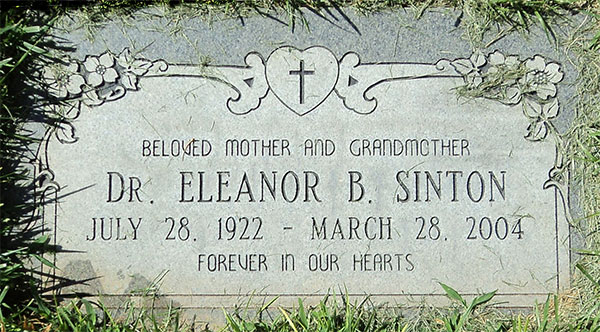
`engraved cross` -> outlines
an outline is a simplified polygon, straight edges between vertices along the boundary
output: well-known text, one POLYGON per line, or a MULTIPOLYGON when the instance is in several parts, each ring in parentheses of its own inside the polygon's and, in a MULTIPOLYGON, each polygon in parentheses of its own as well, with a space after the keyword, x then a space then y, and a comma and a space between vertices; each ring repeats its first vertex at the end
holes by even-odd
POLYGON ((307 75, 312 75, 314 74, 314 70, 310 71, 304 69, 304 61, 300 59, 300 66, 299 70, 293 70, 289 71, 290 76, 291 75, 299 75, 299 85, 300 89, 299 94, 299 103, 302 104, 304 103, 304 76, 307 75))

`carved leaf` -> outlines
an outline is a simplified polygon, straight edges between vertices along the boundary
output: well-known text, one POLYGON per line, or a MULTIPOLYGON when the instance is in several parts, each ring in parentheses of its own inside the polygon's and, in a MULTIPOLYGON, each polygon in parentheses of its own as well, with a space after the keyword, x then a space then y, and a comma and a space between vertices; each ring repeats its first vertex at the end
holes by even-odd
POLYGON ((55 132, 55 134, 60 143, 69 144, 75 143, 78 139, 75 135, 75 129, 72 124, 71 124, 67 122, 59 122, 56 127, 55 132))
POLYGON ((458 59, 450 63, 456 70, 458 72, 464 75, 465 75, 473 71, 474 69, 473 65, 470 60, 466 59, 458 59))
POLYGON ((524 113, 527 117, 532 118, 537 118, 541 116, 542 114, 542 105, 541 105, 537 102, 533 100, 529 99, 526 98, 523 103, 523 107, 524 113))
POLYGON ((148 60, 144 59, 135 59, 132 64, 131 66, 131 70, 130 71, 139 76, 146 74, 148 70, 152 67, 152 62, 148 60))
POLYGON ((483 84, 483 77, 478 73, 480 72, 474 72, 468 75, 467 76, 467 82, 471 84, 474 87, 480 86, 482 82, 483 84))
POLYGON ((59 185, 54 181, 55 177, 54 173, 49 169, 43 169, 39 174, 35 180, 36 187, 45 194, 50 194, 51 192, 55 192, 59 190, 59 185))
POLYGON ((116 100, 124 96, 126 91, 125 88, 119 85, 115 85, 109 89, 105 89, 105 90, 99 92, 98 94, 102 100, 109 101, 116 100))
POLYGON ((117 60, 120 66, 122 66, 127 74, 133 74, 139 76, 143 75, 152 67, 152 63, 150 60, 139 58, 133 58, 129 49, 125 48, 118 56, 117 60))
POLYGON ((548 120, 557 116, 559 111, 559 103, 557 98, 553 98, 548 104, 544 105, 545 115, 548 120))
POLYGON ((528 127, 528 134, 525 138, 531 141, 538 141, 542 140, 547 136, 548 130, 548 126, 545 121, 541 120, 539 120, 531 123, 528 127))
POLYGON ((551 186, 554 186, 559 187, 560 185, 565 183, 565 172, 567 171, 564 165, 562 164, 557 164, 550 170, 549 174, 549 178, 544 185, 544 189, 546 189, 551 186))
POLYGON ((62 118, 68 120, 72 120, 77 118, 80 114, 80 106, 81 102, 79 101, 67 101, 62 104, 58 105, 55 106, 55 109, 62 118))
POLYGON ((130 48, 125 48, 119 55, 117 59, 117 62, 123 67, 127 67, 129 63, 130 63, 132 59, 130 50, 128 49, 130 48))
POLYGON ((83 103, 89 106, 95 106, 100 105, 105 101, 101 99, 100 98, 95 90, 91 90, 89 91, 88 91, 84 94, 83 103))
POLYGON ((129 90, 138 90, 138 79, 136 75, 130 73, 126 73, 123 77, 122 83, 125 88, 129 90))

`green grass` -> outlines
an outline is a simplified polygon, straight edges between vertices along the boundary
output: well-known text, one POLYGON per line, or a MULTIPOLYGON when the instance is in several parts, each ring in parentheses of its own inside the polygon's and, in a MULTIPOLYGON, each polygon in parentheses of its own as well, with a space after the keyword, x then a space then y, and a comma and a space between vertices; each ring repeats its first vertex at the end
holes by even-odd
POLYGON ((19 183, 31 176, 15 168, 23 148, 32 138, 19 135, 19 129, 28 118, 28 110, 19 103, 33 93, 27 83, 36 81, 32 75, 39 63, 48 60, 46 52, 54 48, 45 40, 45 32, 54 17, 76 10, 85 15, 92 28, 117 15, 128 15, 138 8, 150 5, 164 6, 181 15, 204 15, 216 12, 228 15, 245 15, 266 9, 285 11, 292 22, 303 21, 300 8, 318 9, 328 6, 350 6, 366 13, 393 7, 411 7, 418 17, 430 7, 447 6, 463 11, 461 24, 474 47, 485 46, 496 38, 486 39, 489 30, 499 24, 503 27, 501 34, 519 31, 524 34, 534 26, 541 26, 548 36, 548 42, 574 55, 571 60, 580 73, 577 85, 577 115, 572 127, 565 137, 570 143, 569 154, 576 164, 575 179, 581 183, 582 206, 586 216, 574 225, 585 237, 586 247, 576 267, 573 290, 551 296, 529 313, 509 313, 497 311, 492 307, 494 292, 486 293, 467 301, 451 287, 440 284, 454 305, 443 309, 423 306, 407 317, 390 307, 377 307, 368 300, 354 304, 345 296, 329 296, 313 307, 306 307, 300 299, 295 309, 277 307, 276 302, 272 302, 260 309, 258 314, 248 317, 242 309, 224 313, 228 331, 455 331, 511 331, 515 332, 576 331, 600 331, 600 28, 600 4, 596 1, 535 0, 388 0, 313 1, 309 0, 208 0, 182 4, 177 2, 142 0, 99 0, 92 4, 66 3, 48 0, 41 14, 28 10, 26 2, 19 6, 3 4, 0 13, 0 331, 199 331, 204 328, 182 320, 176 307, 160 312, 153 310, 152 305, 155 294, 148 292, 150 306, 138 307, 131 303, 125 303, 121 315, 115 317, 99 303, 92 303, 84 299, 76 299, 68 305, 59 305, 50 298, 43 297, 31 264, 49 264, 41 255, 51 249, 47 238, 23 232, 22 216, 31 212, 32 206, 25 201, 8 200, 8 193, 26 190, 19 183), (562 22, 565 11, 582 11, 590 21, 566 40, 561 40, 555 32, 556 24, 562 22), (271 315, 260 315, 268 311, 271 315))
POLYGON ((584 27, 566 43, 568 49, 574 54, 579 74, 577 85, 577 115, 571 130, 567 136, 571 142, 571 153, 576 165, 576 179, 581 185, 580 195, 581 203, 585 217, 574 225, 579 232, 584 235, 586 250, 578 251, 583 255, 577 264, 578 273, 575 280, 575 288, 580 295, 581 299, 578 313, 573 317, 581 326, 585 326, 589 330, 600 330, 600 282, 600 217, 600 109, 600 58, 598 50, 598 36, 600 32, 597 21, 600 3, 595 3, 591 9, 597 12, 589 17, 596 23, 588 27, 584 27))
POLYGON ((29 317, 39 302, 38 280, 30 268, 34 261, 47 263, 41 256, 46 250, 48 238, 43 237, 24 231, 27 227, 22 217, 30 213, 33 207, 26 203, 26 194, 20 197, 8 196, 9 193, 20 192, 24 193, 28 190, 20 185, 29 175, 16 167, 25 145, 31 142, 31 138, 18 134, 18 130, 27 117, 27 111, 18 100, 26 100, 32 90, 27 87, 26 81, 30 79, 36 65, 33 60, 38 59, 45 51, 40 47, 45 37, 45 26, 38 24, 40 17, 16 8, 3 8, 0 17, 0 182, 0 311, 1 327, 9 329, 24 317, 29 317))

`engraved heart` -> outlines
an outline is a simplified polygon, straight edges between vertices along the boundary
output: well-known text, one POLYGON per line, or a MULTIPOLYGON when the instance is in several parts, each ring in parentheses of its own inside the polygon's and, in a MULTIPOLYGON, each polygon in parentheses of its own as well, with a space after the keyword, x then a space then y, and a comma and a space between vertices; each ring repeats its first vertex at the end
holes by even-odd
POLYGON ((321 104, 332 92, 337 82, 339 70, 337 58, 327 48, 315 46, 302 50, 289 46, 284 46, 273 51, 268 58, 266 66, 266 77, 270 88, 278 99, 291 110, 301 116, 307 114, 321 104))

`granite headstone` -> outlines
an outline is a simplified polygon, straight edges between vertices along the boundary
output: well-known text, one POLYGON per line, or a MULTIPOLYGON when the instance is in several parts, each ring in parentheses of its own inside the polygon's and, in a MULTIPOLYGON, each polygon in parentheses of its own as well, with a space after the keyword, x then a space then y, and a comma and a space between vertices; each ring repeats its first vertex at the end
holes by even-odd
POLYGON ((573 115, 567 102, 573 76, 542 32, 525 41, 519 34, 509 35, 485 48, 474 47, 462 38, 463 31, 454 25, 460 13, 448 10, 429 11, 416 21, 410 13, 393 11, 365 16, 344 8, 318 14, 303 11, 308 27, 289 27, 283 15, 212 19, 192 17, 173 22, 161 9, 150 8, 133 15, 134 24, 117 20, 101 26, 90 40, 76 22, 65 21, 57 34, 76 49, 62 62, 45 68, 50 94, 62 101, 53 108, 61 117, 57 125, 37 129, 43 139, 31 165, 37 180, 43 226, 62 251, 49 258, 59 269, 46 271, 74 283, 56 290, 58 294, 84 293, 96 295, 115 305, 160 278, 160 294, 183 309, 201 312, 205 320, 252 297, 258 302, 277 297, 280 305, 293 305, 299 297, 311 302, 334 292, 360 298, 369 295, 374 302, 412 306, 424 300, 435 304, 446 298, 439 281, 468 296, 496 289, 499 307, 524 308, 569 285, 569 167, 560 133, 566 130, 573 115))

